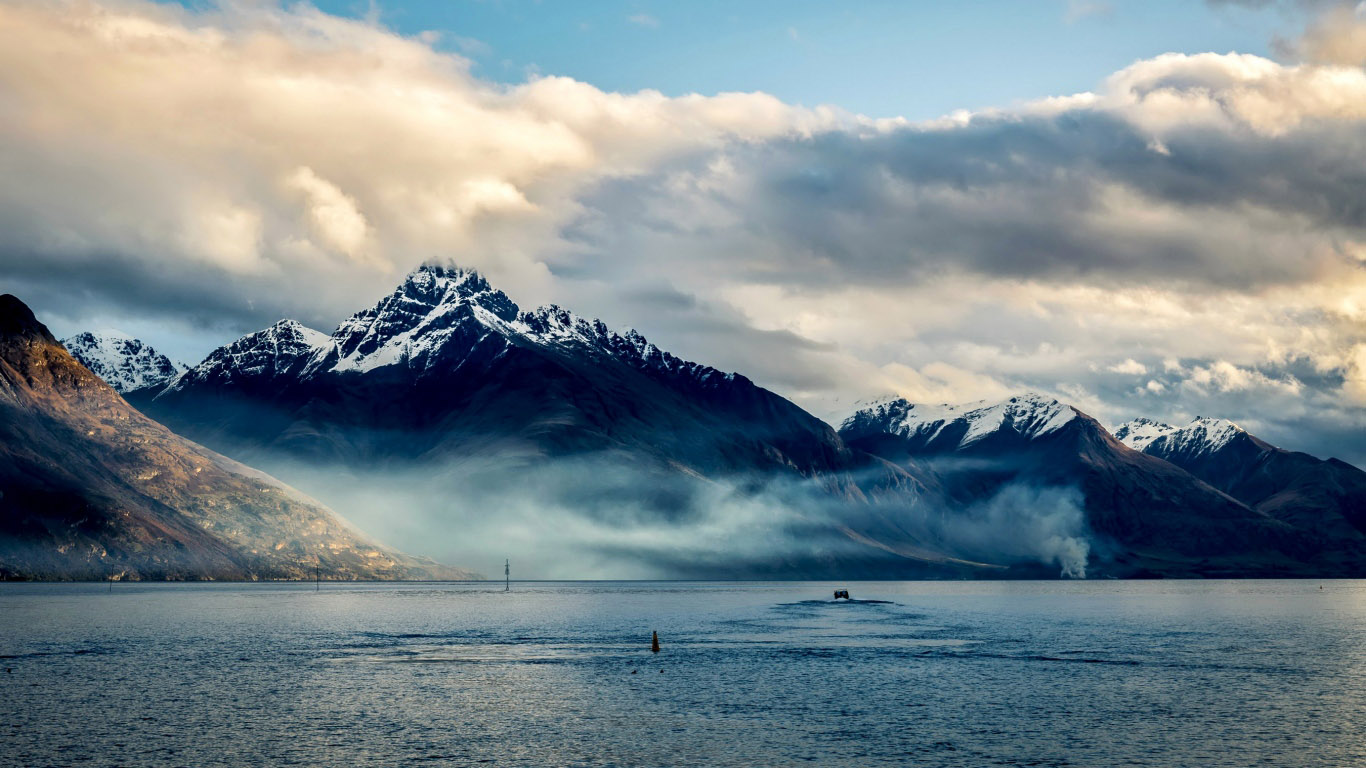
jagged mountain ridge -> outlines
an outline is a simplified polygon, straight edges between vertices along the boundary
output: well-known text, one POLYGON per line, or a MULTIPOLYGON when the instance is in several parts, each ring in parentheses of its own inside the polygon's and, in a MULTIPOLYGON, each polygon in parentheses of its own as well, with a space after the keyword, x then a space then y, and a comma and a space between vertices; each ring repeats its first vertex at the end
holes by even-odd
MULTIPOLYGON (((424 508, 450 508, 449 516, 471 515, 470 507, 517 507, 508 497, 521 492, 541 494, 526 505, 576 510, 600 522, 631 508, 634 523, 688 520, 705 514, 712 498, 781 497, 842 553, 838 565, 823 543, 797 560, 775 555, 771 562, 716 566, 679 559, 678 568, 691 575, 811 574, 816 567, 882 575, 955 559, 925 546, 896 522, 898 514, 936 498, 933 478, 848 449, 832 427, 744 377, 676 358, 634 332, 620 333, 554 305, 524 312, 476 272, 430 264, 416 270, 372 307, 352 315, 327 337, 285 322, 222 347, 168 386, 129 396, 146 412, 184 434, 299 484, 345 512, 352 500, 315 475, 336 470, 367 479, 362 492, 385 486, 424 508), (400 475, 428 489, 418 497, 391 485, 400 475), (826 509, 832 502, 857 507, 832 523, 826 509)), ((652 556, 653 563, 678 556, 665 550, 652 556)))
POLYGON ((1132 449, 1142 451, 1150 442, 1175 430, 1177 428, 1163 422, 1145 418, 1138 418, 1124 424, 1117 428, 1113 433, 1116 438, 1132 449))
MULTIPOLYGON (((1110 434, 1099 422, 1074 407, 1040 395, 1026 394, 997 403, 924 407, 898 399, 861 410, 845 421, 840 432, 850 446, 896 462, 925 463, 959 504, 970 504, 1012 487, 1074 487, 1082 493, 1087 527, 1115 549, 1115 560, 1138 572, 1190 575, 1294 574, 1327 570, 1339 573, 1358 573, 1366 563, 1366 550, 1357 539, 1346 544, 1346 554, 1315 532, 1251 506, 1166 460, 1133 450, 1110 434)), ((1125 432, 1133 439, 1148 439, 1154 423, 1142 423, 1125 432)))
POLYGON ((475 271, 424 265, 373 307, 351 316, 328 337, 288 321, 222 347, 160 391, 141 391, 134 399, 148 411, 207 440, 287 447, 292 451, 364 461, 465 451, 486 441, 506 442, 510 433, 549 452, 630 447, 703 472, 720 470, 725 462, 714 461, 716 442, 728 443, 722 453, 747 453, 752 461, 806 470, 833 468, 850 459, 832 428, 744 377, 677 359, 634 332, 621 334, 555 306, 524 312, 475 271), (545 392, 524 394, 546 401, 539 414, 503 412, 488 390, 492 379, 511 391, 544 386, 545 392), (707 406, 728 403, 749 406, 756 418, 743 423, 711 413, 707 406), (334 426, 368 430, 358 441, 348 441, 334 426), (378 402, 380 390, 409 393, 402 401, 378 402), (695 429, 683 430, 686 421, 706 424, 711 438, 695 429), (390 444, 377 432, 404 433, 390 444))
MULTIPOLYGON (((747 504, 764 497, 793 512, 815 546, 720 572, 709 562, 656 547, 647 557, 676 564, 684 575, 915 575, 927 563, 965 573, 1047 574, 1036 567, 1064 557, 979 545, 993 534, 982 521, 1013 525, 1039 508, 1079 507, 1062 540, 1094 537, 1093 559, 1110 575, 1274 575, 1353 572, 1355 549, 1326 556, 1323 538, 1238 500, 1167 461, 1127 448, 1089 416, 1052 398, 1026 394, 997 403, 930 407, 892 400, 858 412, 836 430, 746 378, 673 357, 634 332, 618 333, 554 305, 525 312, 476 272, 430 264, 415 271, 390 293, 325 335, 288 320, 222 347, 164 388, 136 391, 129 398, 157 419, 232 456, 267 467, 347 511, 351 495, 423 490, 398 506, 430 508, 450 519, 467 520, 484 510, 528 507, 581 513, 599 525, 684 524, 717 498, 747 504), (338 473, 360 480, 345 489, 334 487, 338 473)), ((1017 533, 1053 542, 1051 530, 1029 529, 1017 533)), ((646 557, 614 544, 609 556, 646 557)))
POLYGON ((1255 440, 1238 425, 1227 419, 1198 416, 1185 426, 1179 427, 1147 419, 1137 419, 1126 423, 1115 429, 1115 436, 1130 447, 1169 459, 1174 456, 1183 456, 1192 459, 1219 451, 1236 440, 1247 439, 1255 440))
POLYGON ((885 434, 894 435, 907 441, 908 450, 930 454, 962 450, 982 441, 1021 440, 1027 441, 1060 430, 1080 414, 1075 409, 1056 400, 1033 393, 1027 393, 994 403, 983 401, 959 405, 934 405, 914 404, 899 398, 875 404, 856 412, 841 425, 840 432, 847 437, 885 434))
POLYGON ((1289 451, 1273 446, 1226 419, 1198 417, 1184 427, 1174 427, 1145 420, 1135 420, 1120 426, 1115 434, 1135 449, 1172 463, 1240 501, 1275 518, 1316 531, 1320 536, 1333 541, 1352 541, 1366 533, 1366 472, 1336 459, 1321 460, 1304 453, 1289 451))
POLYGON ((0 571, 8 578, 126 578, 219 579, 290 578, 391 578, 470 575, 380 548, 314 501, 270 477, 180 438, 130 407, 107 383, 80 364, 16 297, 0 295, 0 571))
POLYGON ((138 389, 162 386, 186 370, 188 366, 172 360, 138 339, 113 331, 79 333, 60 342, 77 360, 121 394, 138 389))

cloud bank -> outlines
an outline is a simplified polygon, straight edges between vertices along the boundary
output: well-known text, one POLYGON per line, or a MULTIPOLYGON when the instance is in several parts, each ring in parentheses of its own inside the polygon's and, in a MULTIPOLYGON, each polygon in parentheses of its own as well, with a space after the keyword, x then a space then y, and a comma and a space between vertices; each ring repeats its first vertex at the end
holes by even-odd
POLYGON ((505 87, 473 78, 465 60, 368 23, 337 18, 304 6, 232 5, 205 12, 134 2, 7 2, 0 10, 0 281, 70 331, 97 317, 195 327, 220 340, 289 315, 324 329, 385 291, 416 263, 439 257, 480 268, 524 305, 553 300, 620 326, 630 324, 681 355, 746 374, 833 420, 861 398, 895 392, 918 400, 963 401, 1029 388, 1050 391, 1113 423, 1141 413, 1175 421, 1202 413, 1229 416, 1276 443, 1366 463, 1366 456, 1366 73, 1366 25, 1354 7, 1333 7, 1287 44, 1284 62, 1233 53, 1168 54, 1133 63, 1087 92, 917 124, 785 104, 766 94, 617 94, 557 76, 505 87))

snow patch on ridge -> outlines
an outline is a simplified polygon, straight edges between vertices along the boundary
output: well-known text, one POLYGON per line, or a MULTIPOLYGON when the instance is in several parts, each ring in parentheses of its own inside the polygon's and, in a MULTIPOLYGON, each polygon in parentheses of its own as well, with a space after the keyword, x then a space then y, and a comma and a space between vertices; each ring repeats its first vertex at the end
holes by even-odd
POLYGON ((1185 426, 1178 428, 1143 419, 1136 420, 1120 427, 1114 435, 1122 441, 1138 450, 1158 456, 1182 455, 1192 457, 1214 453, 1225 447, 1238 436, 1247 433, 1241 427, 1226 418, 1198 417, 1185 426), (1158 427, 1165 428, 1162 432, 1158 427))
MULTIPOLYGON (((1239 435, 1245 432, 1241 427, 1227 419, 1207 417, 1197 417, 1192 423, 1181 430, 1180 434, 1193 443, 1202 444, 1207 451, 1215 451, 1225 446, 1239 435)), ((1178 438, 1176 434, 1167 439, 1178 438)))
POLYGON ((606 356, 645 372, 686 378, 707 388, 743 378, 678 358, 655 346, 634 330, 618 334, 599 320, 588 319, 553 304, 523 313, 507 295, 493 287, 475 270, 429 264, 410 272, 401 284, 372 307, 349 317, 329 336, 289 320, 247 336, 217 350, 183 377, 187 382, 205 380, 229 381, 234 375, 269 376, 288 370, 301 378, 337 373, 362 374, 393 366, 405 366, 419 375, 434 370, 455 371, 474 347, 485 343, 530 344, 575 355, 606 356))
POLYGON ((995 403, 981 401, 963 404, 913 404, 901 398, 877 404, 859 411, 844 422, 843 428, 872 424, 886 432, 933 441, 951 424, 967 422, 967 430, 957 446, 962 448, 1004 429, 1010 429, 1023 436, 1032 439, 1057 431, 1078 416, 1074 408, 1054 399, 1034 393, 1026 393, 995 403))
POLYGON ((302 359, 310 358, 328 347, 331 341, 329 336, 291 319, 284 319, 269 327, 242 337, 228 345, 216 349, 198 365, 179 375, 158 395, 183 389, 191 383, 207 383, 226 384, 240 377, 267 377, 282 374, 294 367, 302 359))
POLYGON ((69 352, 88 369, 104 380, 118 392, 124 393, 145 387, 158 385, 173 379, 188 368, 184 364, 170 359, 143 342, 119 331, 106 330, 94 332, 83 332, 61 341, 69 352))
POLYGON ((610 356, 638 368, 686 376, 704 384, 735 380, 736 376, 678 358, 662 350, 633 330, 622 334, 611 330, 600 320, 585 318, 559 306, 549 305, 523 312, 503 293, 491 287, 478 271, 426 264, 409 274, 398 288, 372 308, 358 313, 341 324, 331 337, 333 354, 318 355, 305 373, 311 374, 329 371, 362 373, 393 365, 416 366, 424 370, 435 364, 453 362, 438 354, 454 336, 481 340, 490 334, 569 351, 610 356))
POLYGON ((1152 441, 1175 432, 1179 428, 1157 421, 1144 418, 1137 418, 1120 426, 1114 433, 1114 437, 1127 446, 1135 450, 1143 451, 1152 441))
POLYGON ((515 317, 518 308, 504 293, 493 289, 477 271, 434 265, 423 265, 406 276, 404 282, 372 308, 355 314, 339 325, 331 338, 337 354, 322 356, 310 367, 309 374, 322 370, 362 373, 415 360, 429 365, 433 355, 452 336, 465 330, 465 322, 472 320, 483 326, 500 328, 515 317))

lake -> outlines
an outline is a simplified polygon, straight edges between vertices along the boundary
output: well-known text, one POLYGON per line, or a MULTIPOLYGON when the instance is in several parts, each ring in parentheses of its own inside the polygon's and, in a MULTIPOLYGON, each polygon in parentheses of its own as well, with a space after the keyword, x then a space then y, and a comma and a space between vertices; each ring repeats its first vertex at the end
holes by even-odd
POLYGON ((916 765, 921 766, 1348 766, 1366 763, 1366 581, 1070 582, 603 582, 493 583, 288 584, 55 584, 0 584, 0 764, 17 766, 463 765, 560 766, 916 765), (864 602, 831 601, 838 586, 864 602), (662 651, 650 653, 651 631, 658 631, 662 651))

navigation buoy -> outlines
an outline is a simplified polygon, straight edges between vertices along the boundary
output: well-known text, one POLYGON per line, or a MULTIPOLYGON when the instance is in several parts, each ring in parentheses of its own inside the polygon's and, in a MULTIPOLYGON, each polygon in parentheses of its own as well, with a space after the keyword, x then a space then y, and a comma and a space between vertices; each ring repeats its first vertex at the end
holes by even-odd
POLYGON ((660 652, 659 638, 658 637, 657 631, 652 631, 652 644, 651 649, 652 653, 656 653, 660 652))

